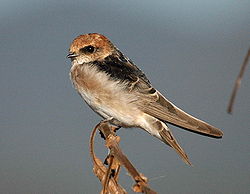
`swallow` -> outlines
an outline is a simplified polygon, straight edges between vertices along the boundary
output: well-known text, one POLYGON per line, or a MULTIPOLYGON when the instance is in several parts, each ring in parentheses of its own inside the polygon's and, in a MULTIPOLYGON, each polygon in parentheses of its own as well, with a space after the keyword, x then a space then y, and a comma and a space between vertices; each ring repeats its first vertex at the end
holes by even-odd
POLYGON ((140 128, 157 138, 171 147, 178 153, 185 163, 191 165, 187 155, 177 141, 167 124, 172 124, 184 129, 200 134, 217 138, 221 138, 223 134, 221 130, 205 122, 194 117, 180 109, 163 96, 159 91, 155 89, 142 71, 127 57, 107 38, 103 35, 96 33, 91 33, 77 36, 71 43, 67 57, 71 59, 70 77, 73 85, 80 95, 91 108, 102 117, 115 126, 128 128, 133 127, 140 128))

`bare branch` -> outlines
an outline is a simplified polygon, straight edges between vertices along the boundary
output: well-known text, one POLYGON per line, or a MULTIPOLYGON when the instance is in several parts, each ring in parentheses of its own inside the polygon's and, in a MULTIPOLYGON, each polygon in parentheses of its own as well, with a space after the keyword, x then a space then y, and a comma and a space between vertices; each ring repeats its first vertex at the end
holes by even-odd
POLYGON ((228 107, 227 111, 229 112, 227 113, 232 113, 234 101, 236 96, 236 94, 241 84, 241 81, 247 65, 249 60, 250 54, 250 47, 249 49, 242 65, 238 76, 235 82, 233 90, 231 96, 228 107))
POLYGON ((120 165, 124 166, 136 183, 133 187, 134 192, 139 192, 147 194, 156 194, 156 192, 152 190, 149 186, 147 182, 147 178, 140 174, 135 168, 125 155, 124 155, 119 146, 120 137, 115 134, 117 128, 111 125, 110 125, 108 121, 102 121, 95 127, 91 135, 90 142, 90 153, 92 157, 94 165, 94 172, 101 182, 103 186, 103 189, 101 193, 105 194, 108 193, 113 193, 122 194, 127 192, 118 184, 118 175, 120 171, 120 165), (110 152, 105 161, 109 165, 107 169, 102 162, 95 156, 94 149, 94 141, 95 133, 98 128, 106 141, 106 147, 109 148, 110 152))
MULTIPOLYGON (((101 181, 102 185, 104 185, 106 181, 105 178, 108 170, 99 158, 96 157, 94 150, 94 141, 96 132, 101 123, 99 123, 93 130, 91 134, 90 141, 90 154, 92 158, 93 162, 93 171, 95 174, 99 179, 101 181)), ((118 179, 119 178, 114 179, 113 177, 107 177, 111 180, 108 181, 108 187, 106 191, 102 190, 101 194, 127 194, 127 193, 124 188, 123 188, 118 184, 116 179, 118 179)))

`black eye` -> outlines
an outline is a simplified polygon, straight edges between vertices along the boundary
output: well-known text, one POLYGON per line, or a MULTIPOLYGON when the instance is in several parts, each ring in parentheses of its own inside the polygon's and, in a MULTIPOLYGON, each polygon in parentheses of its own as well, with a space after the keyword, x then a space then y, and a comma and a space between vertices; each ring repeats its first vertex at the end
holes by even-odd
POLYGON ((80 49, 81 52, 88 53, 93 53, 95 51, 95 47, 94 47, 90 45, 88 46, 86 46, 80 49))

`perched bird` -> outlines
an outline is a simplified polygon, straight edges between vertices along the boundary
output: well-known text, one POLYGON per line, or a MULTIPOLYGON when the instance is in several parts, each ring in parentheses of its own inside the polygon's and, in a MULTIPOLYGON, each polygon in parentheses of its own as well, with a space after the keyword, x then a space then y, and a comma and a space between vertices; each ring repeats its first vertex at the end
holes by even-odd
POLYGON ((186 113, 177 107, 163 96, 160 92, 153 88, 150 82, 145 75, 135 64, 113 45, 109 39, 102 35, 97 33, 91 33, 77 36, 70 46, 67 57, 71 59, 72 66, 70 71, 70 75, 73 85, 80 95, 92 109, 105 119, 108 119, 110 123, 120 127, 137 127, 143 129, 167 144, 175 150, 187 164, 191 164, 186 154, 177 141, 168 127, 166 123, 170 123, 185 129, 201 134, 219 138, 223 135, 222 131, 186 113))

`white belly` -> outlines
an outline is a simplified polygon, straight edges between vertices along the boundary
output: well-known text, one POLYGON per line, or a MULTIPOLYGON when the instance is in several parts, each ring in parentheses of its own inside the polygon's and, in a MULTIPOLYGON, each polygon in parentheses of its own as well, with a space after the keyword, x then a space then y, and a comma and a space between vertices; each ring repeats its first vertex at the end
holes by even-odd
MULTIPOLYGON (((98 72, 95 68, 85 67, 75 67, 76 68, 80 68, 75 70, 76 71, 83 74, 83 76, 75 77, 71 76, 72 81, 75 87, 86 102, 92 109, 103 117, 108 118, 112 117, 122 123, 126 126, 137 126, 138 120, 142 113, 136 106, 133 102, 137 100, 137 96, 125 90, 125 84, 117 82, 119 81, 110 80, 106 73, 102 72, 98 72)), ((74 68, 73 66, 71 71, 74 71, 74 68)))

